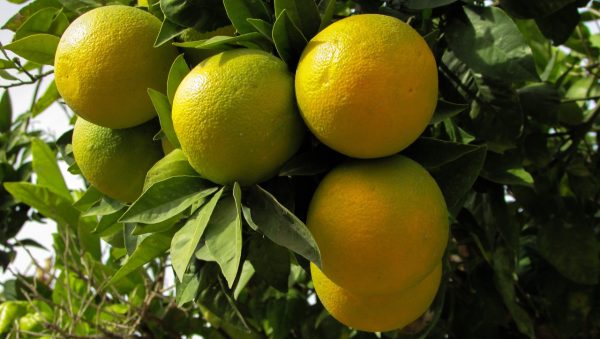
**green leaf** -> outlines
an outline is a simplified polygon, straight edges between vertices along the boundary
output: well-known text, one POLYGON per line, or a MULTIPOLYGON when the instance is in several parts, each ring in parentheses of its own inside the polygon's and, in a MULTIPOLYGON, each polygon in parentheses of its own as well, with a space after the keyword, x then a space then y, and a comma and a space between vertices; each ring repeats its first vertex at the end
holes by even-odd
POLYGON ((172 265, 177 277, 182 281, 189 263, 194 254, 202 236, 205 231, 217 204, 225 188, 221 188, 217 193, 213 195, 209 202, 196 211, 188 220, 185 224, 174 236, 171 243, 171 257, 172 265))
POLYGON ((474 183, 483 167, 487 151, 485 146, 480 146, 460 144, 429 138, 420 138, 407 149, 404 153, 411 158, 419 163, 427 169, 436 180, 444 195, 448 209, 452 215, 456 215, 462 206, 463 199, 474 183))
POLYGON ((165 17, 163 21, 158 35, 154 43, 154 47, 159 47, 163 45, 178 36, 182 34, 187 28, 176 24, 171 21, 165 17))
POLYGON ((288 291, 288 279, 290 272, 290 256, 288 250, 259 235, 252 238, 249 245, 248 252, 248 259, 252 264, 258 277, 266 282, 271 286, 282 292, 288 291))
POLYGON ((432 119, 429 124, 435 124, 444 120, 450 118, 459 114, 466 110, 471 106, 468 104, 464 104, 454 103, 441 99, 439 99, 432 119))
POLYGON ((234 197, 227 197, 219 202, 216 207, 206 229, 205 243, 211 253, 215 258, 220 267, 223 274, 227 281, 230 289, 233 285, 240 266, 242 247, 242 228, 241 209, 240 202, 234 197))
POLYGON ((149 233, 162 232, 172 229, 181 219, 181 216, 176 216, 162 222, 154 224, 142 224, 138 223, 132 231, 132 235, 140 235, 149 233))
POLYGON ((244 261, 239 277, 238 281, 236 283, 233 295, 234 299, 237 300, 240 294, 244 289, 247 285, 253 276, 255 272, 253 265, 248 261, 244 261))
POLYGON ((63 177, 57 162, 56 155, 45 142, 41 141, 40 139, 34 138, 32 141, 32 148, 33 168, 37 176, 37 185, 48 187, 48 188, 67 199, 72 201, 72 198, 63 177))
POLYGON ((9 60, 0 59, 0 69, 6 69, 15 68, 16 65, 15 65, 13 61, 9 60))
POLYGON ((57 10, 62 8, 62 4, 57 0, 35 0, 26 6, 20 9, 19 12, 9 19, 1 28, 10 30, 14 32, 32 15, 41 9, 48 8, 54 8, 57 10))
POLYGON ((175 149, 153 165, 153 167, 147 172, 144 187, 144 191, 156 183, 177 176, 187 176, 191 177, 195 176, 199 177, 199 175, 190 165, 187 158, 181 149, 175 149))
POLYGON ((28 60, 45 65, 53 65, 55 53, 60 39, 56 36, 48 34, 34 34, 13 42, 3 47, 28 60))
POLYGON ((319 6, 322 10, 323 13, 321 17, 321 22, 319 27, 319 31, 323 30, 326 27, 331 23, 334 14, 336 9, 336 0, 323 0, 319 5, 319 6))
POLYGON ((450 48, 456 55, 460 59, 476 72, 498 79, 503 79, 513 81, 539 81, 531 50, 515 23, 500 8, 490 7, 475 9, 464 7, 464 11, 469 21, 465 23, 459 20, 453 20, 447 29, 446 36, 450 48))
POLYGON ((81 216, 102 216, 111 214, 120 210, 126 205, 121 202, 105 196, 103 196, 100 200, 90 208, 85 211, 81 216))
POLYGON ((539 227, 538 244, 539 253, 551 264, 555 267, 560 274, 573 281, 579 284, 590 285, 595 285, 599 283, 600 269, 600 245, 592 227, 584 224, 575 226, 568 228, 561 223, 555 222, 549 222, 539 227))
POLYGON ((92 233, 97 234, 101 236, 106 236, 112 234, 112 232, 106 230, 113 229, 117 229, 122 230, 122 225, 118 223, 119 218, 124 214, 128 207, 124 206, 122 208, 112 213, 101 216, 100 220, 97 224, 92 233))
POLYGON ((308 40, 314 36, 318 32, 321 21, 320 15, 315 1, 311 0, 274 0, 275 17, 279 17, 283 10, 286 10, 288 16, 295 26, 299 28, 305 38, 308 40))
POLYGON ((107 285, 109 285, 121 279, 145 264, 165 253, 169 248, 173 234, 172 232, 166 232, 162 233, 154 233, 144 238, 137 246, 135 250, 125 261, 123 265, 110 280, 107 285))
POLYGON ((500 5, 512 15, 521 18, 535 18, 547 16, 559 10, 567 5, 578 0, 530 0, 526 1, 516 0, 500 0, 500 5))
POLYGON ((12 108, 10 96, 8 91, 6 89, 0 98, 0 132, 6 132, 10 130, 12 121, 12 108))
POLYGON ((510 185, 515 185, 531 187, 533 186, 534 180, 532 176, 525 169, 521 168, 515 168, 501 171, 487 172, 485 171, 480 175, 486 179, 499 184, 510 185))
MULTIPOLYGON (((184 54, 180 54, 174 61, 170 69, 167 82, 167 96, 170 104, 172 105, 174 96, 178 86, 184 78, 190 71, 190 69, 187 64, 184 58, 184 54)), ((152 99, 153 94, 150 94, 150 90, 149 93, 152 99)))
POLYGON ((49 188, 25 182, 10 182, 4 184, 5 189, 17 200, 22 202, 32 207, 45 216, 63 224, 67 224, 74 227, 78 224, 79 211, 72 206, 72 201, 56 193, 49 188))
POLYGON ((257 32, 251 32, 232 37, 226 36, 215 36, 205 40, 197 41, 193 41, 173 44, 179 47, 191 48, 206 49, 217 49, 229 44, 235 44, 239 42, 254 41, 263 38, 262 34, 257 32))
POLYGON ((279 176, 310 176, 323 173, 329 170, 342 160, 344 158, 339 154, 326 147, 319 147, 312 150, 302 153, 296 155, 282 166, 279 173, 279 176))
POLYGON ((264 37, 270 41, 272 42, 272 35, 273 25, 265 20, 259 19, 248 18, 247 20, 249 24, 251 24, 255 29, 258 32, 264 37))
POLYGON ((86 191, 72 206, 76 208, 82 212, 86 211, 94 205, 95 205, 103 198, 103 194, 94 187, 90 186, 86 191))
POLYGON ((257 185, 244 189, 243 202, 244 200, 243 213, 244 217, 250 226, 261 231, 266 236, 278 245, 285 247, 300 255, 319 266, 321 265, 321 256, 317 245, 312 235, 303 222, 281 204, 268 192, 257 185))
POLYGON ((509 250, 500 246, 494 253, 493 259, 494 279, 496 287, 517 326, 520 332, 526 335, 530 338, 535 338, 535 334, 533 322, 526 311, 516 303, 515 282, 513 278, 514 268, 509 250))
POLYGON ((404 4, 407 8, 415 10, 419 10, 435 8, 448 5, 457 1, 458 0, 409 0, 404 3, 404 4))
POLYGON ((243 34, 253 32, 255 31, 254 27, 246 20, 250 18, 255 19, 261 19, 266 21, 270 21, 270 17, 269 12, 263 1, 259 0, 222 0, 228 17, 238 33, 243 34))
POLYGON ((541 32, 552 41, 554 45, 559 45, 565 43, 572 34, 579 23, 581 18, 579 13, 577 4, 573 3, 568 5, 561 9, 547 16, 535 18, 535 21, 541 32))
POLYGON ((32 117, 35 117, 42 113, 55 102, 61 97, 58 91, 54 79, 48 86, 43 94, 36 102, 33 107, 31 111, 32 117))
POLYGON ((176 280, 176 301, 178 306, 180 307, 189 302, 194 300, 197 294, 200 287, 200 281, 196 272, 191 272, 185 274, 180 281, 176 280))
POLYGON ((165 95, 153 89, 148 88, 148 94, 158 115, 161 127, 163 132, 166 136, 169 141, 174 147, 179 148, 180 144, 178 139, 175 133, 173 125, 171 112, 172 112, 170 103, 169 98, 165 95))
POLYGON ((2 78, 6 80, 18 80, 18 78, 14 76, 10 73, 9 72, 2 69, 0 69, 0 78, 2 78))
POLYGON ((227 16, 223 4, 222 0, 205 0, 201 1, 191 0, 160 0, 160 6, 166 18, 178 25, 184 27, 193 28, 200 32, 204 32, 211 31, 228 24, 227 16))
POLYGON ((4 301, 0 306, 0 334, 7 332, 12 328, 14 322, 18 319, 23 316, 27 313, 27 301, 4 301))
POLYGON ((15 33, 12 41, 16 41, 31 35, 43 33, 54 35, 60 37, 65 30, 69 26, 69 21, 65 14, 62 11, 55 8, 45 8, 36 12, 23 23, 15 33))
POLYGON ((294 24, 289 17, 285 8, 277 17, 273 27, 272 38, 279 56, 286 62, 291 69, 295 68, 295 67, 303 50, 307 43, 307 39, 302 33, 294 24))
POLYGON ((166 179, 154 184, 145 191, 141 195, 129 208, 119 221, 122 222, 152 224, 164 221, 184 211, 195 202, 217 191, 217 187, 213 184, 198 177, 181 176, 166 179))

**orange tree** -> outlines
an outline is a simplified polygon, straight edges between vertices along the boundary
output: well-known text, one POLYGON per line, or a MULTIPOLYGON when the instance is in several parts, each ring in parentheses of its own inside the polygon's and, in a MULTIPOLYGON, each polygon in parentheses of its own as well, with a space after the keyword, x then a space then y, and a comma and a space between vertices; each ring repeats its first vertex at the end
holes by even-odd
POLYGON ((416 338, 597 337, 600 333, 599 159, 598 155, 600 43, 600 2, 579 0, 472 0, 154 0, 134 2, 127 0, 8 0, 22 8, 1 27, 12 32, 12 41, 0 46, 0 180, 0 263, 15 276, 4 282, 0 302, 0 335, 11 337, 127 338, 131 337, 280 338, 416 338), (76 101, 85 101, 84 93, 94 101, 95 114, 126 114, 98 107, 153 107, 155 112, 140 112, 156 120, 148 123, 166 155, 134 179, 129 171, 148 151, 147 146, 131 147, 126 129, 112 134, 108 126, 96 128, 106 144, 85 145, 86 167, 77 165, 72 129, 56 139, 32 129, 29 122, 55 102, 86 116, 76 101), (355 175, 336 183, 339 187, 320 191, 319 205, 334 206, 330 211, 310 212, 313 193, 332 169, 355 166, 340 142, 361 149, 371 140, 351 128, 374 126, 382 138, 399 123, 378 120, 381 109, 391 116, 431 106, 423 97, 437 101, 436 108, 423 110, 428 124, 414 127, 411 114, 405 132, 418 138, 377 156, 391 156, 389 163, 409 163, 419 175, 405 178, 390 164, 368 186, 355 175), (138 49, 126 18, 93 34, 107 45, 127 41, 122 50, 98 47, 87 58, 71 50, 80 66, 61 58, 57 81, 42 89, 42 80, 51 78, 65 38, 72 42, 87 29, 66 33, 76 19, 103 6, 119 4, 138 8, 157 30, 151 35, 155 48, 179 52, 167 73, 162 66, 150 75, 147 68, 153 48, 138 49), (367 36, 315 60, 327 69, 348 65, 314 79, 304 73, 292 80, 302 56, 318 53, 319 43, 309 43, 318 33, 349 16, 375 13, 397 18, 418 32, 406 46, 378 49, 397 40, 383 31, 358 25, 346 31, 367 36), (32 239, 14 239, 25 221, 56 221, 51 263, 39 264, 33 277, 13 271, 15 250, 40 245, 32 239), (89 186, 85 191, 69 189, 57 163, 66 162, 71 173, 106 177, 109 188, 89 186), (228 74, 219 67, 240 55, 250 55, 264 61, 238 61, 253 76, 207 79, 209 73, 228 74), (35 86, 31 107, 25 112, 12 112, 11 97, 15 87, 35 86), (127 72, 138 70, 159 85, 135 87, 127 72), (430 219, 438 220, 422 234, 416 226, 407 237, 394 230, 408 223, 418 226, 430 219), (348 257, 335 251, 366 239, 369 244, 348 257), (434 205, 419 205, 419 195, 441 192, 434 205), (134 200, 121 203, 111 191, 137 192, 134 200), (298 112, 318 121, 301 132, 298 112), (321 126, 342 130, 331 145, 321 126), (430 50, 437 67, 437 76, 423 66, 430 50), (359 54, 360 68, 342 56, 345 50, 359 54), (108 158, 118 146, 118 160, 98 161, 94 149, 108 158), (271 64, 277 75, 252 69, 261 63, 271 64), (390 198, 379 204, 372 197, 382 188, 390 198), (445 250, 426 242, 430 237, 448 242, 445 250), (285 148, 276 160, 265 158, 277 148, 285 148), (312 219, 336 228, 321 227, 313 233, 312 219), (391 233, 373 227, 383 218, 391 233), (336 121, 321 111, 335 106, 336 121), (373 69, 383 69, 376 78, 362 77, 373 69), (127 63, 119 63, 121 53, 136 56, 127 63), (238 185, 239 176, 262 180, 238 185), (293 121, 289 132, 281 132, 282 121, 293 121), (206 85, 213 91, 186 93, 206 85), (221 168, 213 168, 210 158, 220 159, 221 168), (318 99, 324 89, 333 100, 318 99), (201 59, 213 57, 190 73, 201 59), (346 130, 348 122, 354 119, 360 123, 346 130), (238 84, 245 86, 242 92, 229 88, 238 84), (104 66, 110 76, 95 73, 104 66))

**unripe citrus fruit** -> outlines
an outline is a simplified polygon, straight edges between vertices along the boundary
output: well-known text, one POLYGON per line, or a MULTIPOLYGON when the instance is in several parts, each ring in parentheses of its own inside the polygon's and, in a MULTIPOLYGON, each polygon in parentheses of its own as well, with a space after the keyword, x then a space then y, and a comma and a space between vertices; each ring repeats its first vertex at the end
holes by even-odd
POLYGON ((270 178, 299 148, 304 132, 304 126, 295 105, 292 75, 288 72, 286 64, 276 57, 263 51, 247 49, 240 49, 224 52, 206 59, 192 70, 179 85, 174 98, 172 115, 174 128, 183 150, 193 168, 204 177, 219 184, 229 184, 237 181, 243 185, 253 184, 270 178))
POLYGON ((139 196, 142 190, 146 173, 163 155, 160 143, 153 140, 153 136, 157 133, 158 127, 153 121, 129 129, 111 129, 93 124, 79 117, 75 124, 72 143, 74 157, 84 177, 97 189, 111 198, 126 202, 132 202, 139 196))
POLYGON ((387 156, 398 152, 413 142, 423 132, 431 118, 437 102, 438 84, 436 62, 427 44, 421 36, 407 24, 393 17, 374 14, 352 16, 333 23, 311 39, 301 56, 296 73, 296 95, 301 114, 309 128, 320 141, 339 152, 355 158, 373 158, 387 156))
POLYGON ((435 181, 423 167, 411 159, 399 155, 380 159, 351 161, 338 166, 328 173, 319 185, 310 204, 307 217, 307 224, 321 251, 322 269, 329 279, 341 286, 356 293, 381 294, 400 291, 414 285, 432 271, 443 255, 448 239, 448 215, 443 195, 435 181))
POLYGON ((72 22, 62 36, 56 52, 55 61, 55 78, 57 89, 65 101, 78 115, 95 124, 111 128, 126 128, 138 125, 155 117, 155 112, 147 93, 148 87, 165 93, 168 71, 177 54, 176 48, 169 44, 154 49, 153 45, 162 24, 157 18, 142 10, 132 7, 116 5, 97 8, 85 13, 72 22))
POLYGON ((345 325, 362 331, 381 332, 402 328, 420 317, 429 307, 434 299, 440 284, 442 273, 442 265, 438 262, 436 267, 421 281, 409 288, 388 294, 374 295, 366 295, 353 292, 336 284, 329 279, 319 270, 317 266, 311 263, 311 271, 313 283, 319 300, 332 316, 345 325))

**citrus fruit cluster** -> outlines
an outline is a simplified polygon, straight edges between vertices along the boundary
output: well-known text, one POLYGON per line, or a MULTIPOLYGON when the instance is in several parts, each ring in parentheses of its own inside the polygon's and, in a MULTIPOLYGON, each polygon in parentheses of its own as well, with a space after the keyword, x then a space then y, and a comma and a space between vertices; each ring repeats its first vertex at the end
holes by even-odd
MULTIPOLYGON (((208 180, 224 185, 234 184, 249 185, 270 179, 300 149, 307 127, 322 143, 351 158, 328 173, 315 192, 308 211, 307 223, 321 251, 322 266, 310 265, 316 293, 327 310, 342 323, 360 330, 383 331, 400 328, 415 320, 428 309, 440 284, 442 273, 441 261, 448 238, 448 215, 443 195, 433 178, 417 162, 396 154, 415 141, 430 121, 437 101, 437 71, 434 57, 422 37, 408 25, 392 17, 368 14, 352 16, 333 23, 311 39, 301 56, 294 76, 283 61, 270 53, 253 49, 235 49, 212 55, 188 55, 188 62, 193 63, 207 56, 184 77, 175 93, 172 106, 173 127, 183 153, 195 171, 208 180)), ((150 88, 164 92, 170 66, 178 53, 174 46, 152 47, 160 28, 159 20, 142 10, 124 6, 107 6, 87 12, 72 23, 62 37, 56 55, 55 67, 57 88, 67 104, 79 115, 73 134, 73 154, 84 176, 105 195, 127 202, 135 200, 142 190, 146 173, 163 154, 153 138, 159 127, 152 119, 155 113, 146 91, 150 88)))
POLYGON ((443 195, 435 181, 423 167, 404 156, 394 155, 412 143, 422 133, 432 116, 437 100, 437 70, 434 57, 422 37, 408 25, 394 18, 381 15, 357 15, 337 21, 320 32, 309 42, 300 59, 295 80, 297 100, 302 117, 315 136, 325 144, 341 153, 357 159, 345 162, 328 173, 318 186, 309 207, 307 223, 321 251, 322 267, 311 264, 312 278, 317 295, 327 310, 339 321, 353 328, 368 331, 386 331, 404 327, 424 313, 433 301, 441 281, 442 269, 441 261, 448 238, 448 215, 443 195))
POLYGON ((73 21, 61 37, 55 57, 55 79, 57 88, 65 102, 79 116, 73 132, 73 153, 79 168, 86 179, 101 192, 112 198, 127 202, 135 200, 141 192, 146 173, 154 163, 162 157, 161 144, 152 140, 159 129, 158 125, 152 120, 156 114, 147 92, 148 88, 164 91, 170 66, 177 55, 177 49, 170 45, 154 49, 153 44, 160 29, 161 21, 145 11, 127 6, 106 6, 89 11, 73 21))

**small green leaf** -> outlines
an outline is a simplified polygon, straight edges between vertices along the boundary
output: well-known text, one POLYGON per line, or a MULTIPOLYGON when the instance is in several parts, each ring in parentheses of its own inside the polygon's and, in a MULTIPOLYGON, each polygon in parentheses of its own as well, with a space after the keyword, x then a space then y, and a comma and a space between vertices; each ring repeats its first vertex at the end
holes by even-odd
POLYGON ((289 0, 274 0, 275 17, 279 17, 283 10, 286 10, 288 16, 295 26, 299 28, 305 38, 308 40, 314 36, 318 32, 321 21, 320 15, 315 1, 311 0, 307 1, 289 0))
POLYGON ((222 0, 228 17, 238 33, 243 34, 253 32, 255 31, 254 27, 247 21, 248 18, 259 19, 270 21, 270 17, 269 12, 263 1, 259 0, 222 0))
POLYGON ((174 236, 171 245, 171 255, 172 265, 177 277, 182 281, 188 265, 196 250, 202 236, 203 235, 211 217, 224 190, 222 187, 217 193, 213 195, 209 202, 196 211, 180 230, 174 236))
POLYGON ((162 130, 171 144, 177 148, 179 148, 180 144, 174 130, 171 113, 171 105, 169 100, 167 96, 153 89, 148 88, 148 93, 156 111, 157 112, 162 130))
POLYGON ((10 30, 14 32, 32 15, 38 11, 45 8, 54 8, 57 10, 63 7, 61 3, 57 0, 34 0, 29 4, 19 10, 19 12, 9 19, 1 28, 10 30))
POLYGON ((144 185, 144 191, 156 183, 177 176, 187 176, 191 177, 195 176, 199 177, 199 175, 190 165, 187 158, 181 149, 175 149, 156 163, 153 166, 147 173, 144 185))
POLYGON ((175 43, 173 44, 179 47, 191 48, 204 49, 218 49, 230 44, 235 44, 240 42, 253 41, 258 40, 263 38, 262 34, 257 32, 251 32, 232 37, 226 36, 215 36, 210 38, 206 40, 185 42, 181 43, 175 43))
POLYGON ((15 68, 16 65, 15 65, 13 61, 9 60, 0 59, 0 69, 6 69, 15 68))
POLYGON ((533 186, 534 180, 532 176, 525 169, 521 168, 514 169, 510 169, 502 171, 492 172, 482 172, 481 176, 488 180, 499 184, 508 185, 515 185, 531 187, 533 186))
POLYGON ((5 132, 9 131, 11 126, 12 120, 12 108, 10 96, 8 90, 5 90, 0 99, 0 132, 5 132))
POLYGON ((26 59, 40 64, 49 65, 53 65, 55 53, 60 39, 56 36, 48 34, 34 34, 13 42, 3 47, 26 59))
POLYGON ((281 292, 287 292, 288 288, 288 279, 290 272, 290 256, 288 250, 259 235, 252 238, 249 245, 248 252, 248 261, 251 262, 255 269, 257 277, 263 280, 281 292))
POLYGON ((154 47, 159 47, 163 45, 178 36, 182 34, 187 28, 176 24, 171 21, 165 17, 163 21, 158 35, 154 43, 154 47))
POLYGON ((313 262, 320 267, 321 263, 321 255, 315 240, 310 232, 303 222, 281 204, 268 192, 257 185, 245 189, 243 197, 244 202, 243 211, 244 218, 250 226, 261 231, 266 236, 278 245, 285 247, 313 262))
POLYGON ((559 10, 567 5, 578 0, 530 0, 526 1, 516 0, 499 0, 501 6, 509 12, 513 16, 521 18, 535 18, 547 16, 559 10))
POLYGON ((159 223, 153 224, 142 224, 138 223, 132 231, 132 235, 140 235, 149 233, 162 232, 169 230, 174 227, 181 218, 180 216, 175 216, 171 218, 159 223))
POLYGON ((302 33, 294 24, 289 17, 285 8, 278 16, 273 26, 272 39, 279 55, 288 65, 292 69, 295 67, 303 50, 307 43, 307 39, 302 33))
POLYGON ((115 228, 122 229, 122 225, 117 223, 120 217, 124 214, 128 207, 124 206, 119 210, 114 212, 106 215, 101 216, 100 220, 97 224, 92 233, 97 234, 101 236, 105 236, 110 234, 104 232, 113 227, 115 228))
POLYGON ((567 42, 580 22, 581 17, 580 16, 577 3, 572 3, 549 15, 542 17, 535 18, 536 23, 543 35, 551 40, 553 44, 557 46, 567 42))
POLYGON ((32 141, 32 148, 33 168, 37 175, 37 183, 38 185, 47 187, 58 194, 69 200, 72 200, 72 198, 63 177, 57 162, 56 155, 45 142, 41 141, 40 139, 34 138, 32 141))
POLYGON ((336 0, 323 0, 319 5, 319 6, 322 10, 323 13, 321 17, 321 22, 319 27, 319 31, 323 30, 326 27, 331 23, 334 13, 335 15, 336 5, 336 0))
POLYGON ((121 202, 105 196, 103 196, 100 200, 90 208, 83 213, 82 216, 102 216, 106 215, 111 214, 120 210, 126 205, 121 202))
POLYGON ((238 281, 236 283, 233 295, 234 299, 237 300, 239 296, 255 273, 255 270, 252 264, 248 261, 244 261, 240 274, 238 281))
POLYGON ((14 322, 18 319, 23 316, 27 313, 27 301, 4 301, 0 306, 0 334, 7 332, 12 328, 14 322))
POLYGON ((233 197, 227 197, 217 205, 206 229, 205 242, 210 252, 215 258, 220 267, 223 274, 227 281, 230 288, 232 288, 238 272, 241 260, 242 246, 242 230, 241 207, 238 200, 233 197))
POLYGON ((211 31, 228 24, 227 16, 223 4, 223 0, 205 0, 201 1, 191 0, 160 0, 160 7, 166 18, 179 26, 193 28, 200 32, 204 32, 211 31))
POLYGON ((94 205, 96 205, 100 201, 103 196, 103 194, 94 187, 90 186, 86 191, 72 206, 76 208, 82 212, 86 211, 94 205))
POLYGON ((502 79, 514 81, 539 81, 531 49, 516 25, 505 12, 496 7, 489 7, 474 9, 463 7, 469 22, 465 23, 459 20, 453 20, 447 29, 447 40, 450 48, 456 55, 460 59, 476 72, 498 79, 502 79))
POLYGON ((18 80, 18 78, 14 76, 10 73, 9 72, 2 69, 0 69, 0 78, 2 78, 6 80, 18 80))
POLYGON ((52 7, 39 10, 35 13, 24 22, 15 33, 12 41, 16 41, 31 35, 43 33, 53 35, 60 37, 69 24, 68 18, 66 16, 62 11, 52 7))
POLYGON ((119 221, 122 222, 152 224, 164 221, 184 211, 195 202, 217 191, 217 187, 213 184, 198 177, 179 176, 166 179, 156 183, 143 192, 141 196, 133 203, 119 221))
POLYGON ((60 95, 58 91, 54 79, 48 86, 45 91, 42 95, 36 102, 33 107, 31 111, 32 117, 35 117, 44 112, 46 109, 60 98, 60 95))
MULTIPOLYGON (((170 69, 167 82, 167 92, 168 100, 172 106, 174 96, 178 86, 184 78, 190 71, 190 69, 187 64, 184 58, 184 54, 180 54, 174 61, 170 69)), ((152 98, 152 95, 149 90, 149 94, 152 98)))
POLYGON ((453 143, 429 138, 420 138, 407 149, 403 152, 411 158, 419 163, 427 169, 436 180, 444 195, 448 209, 452 215, 456 215, 462 206, 463 199, 474 183, 482 169, 485 161, 487 150, 485 146, 479 146, 453 143))
POLYGON ((173 232, 166 232, 162 233, 154 233, 144 238, 137 246, 134 251, 125 261, 123 265, 110 280, 107 285, 109 285, 121 279, 140 267, 163 254, 168 250, 173 236, 173 232))
POLYGON ((17 200, 22 202, 34 208, 47 217, 55 220, 60 223, 67 224, 74 227, 78 224, 79 215, 79 211, 72 206, 72 201, 58 194, 46 187, 24 182, 10 182, 4 184, 5 189, 17 200))
POLYGON ((255 29, 255 30, 261 34, 267 39, 272 42, 272 35, 273 25, 265 20, 259 19, 248 18, 247 20, 249 24, 251 24, 255 29))
POLYGON ((176 280, 176 301, 178 306, 180 307, 189 302, 194 300, 197 294, 200 287, 200 283, 197 272, 189 272, 184 275, 180 281, 176 280))
POLYGON ((441 99, 437 103, 436 109, 432 118, 429 124, 435 124, 440 122, 448 118, 450 118, 459 114, 470 108, 470 104, 462 104, 454 103, 441 99))

